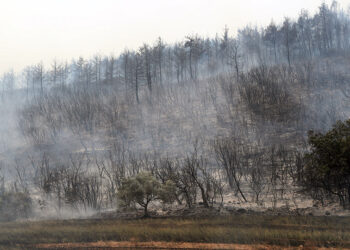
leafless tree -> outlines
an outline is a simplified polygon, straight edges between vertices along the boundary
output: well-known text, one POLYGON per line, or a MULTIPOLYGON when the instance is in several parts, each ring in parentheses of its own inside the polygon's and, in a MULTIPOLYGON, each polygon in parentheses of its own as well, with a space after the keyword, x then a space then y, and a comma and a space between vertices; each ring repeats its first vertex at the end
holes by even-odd
POLYGON ((245 202, 247 200, 241 188, 242 178, 244 174, 241 163, 242 159, 242 143, 240 140, 232 138, 234 139, 217 139, 214 144, 214 149, 216 157, 220 167, 226 172, 228 181, 231 188, 236 189, 245 202))

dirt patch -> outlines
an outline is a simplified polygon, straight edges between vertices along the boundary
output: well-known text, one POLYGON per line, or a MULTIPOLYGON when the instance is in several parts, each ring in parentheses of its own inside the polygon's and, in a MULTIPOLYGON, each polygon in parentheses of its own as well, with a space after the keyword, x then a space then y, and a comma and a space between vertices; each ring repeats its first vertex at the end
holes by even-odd
POLYGON ((122 249, 228 249, 247 250, 258 249, 262 250, 271 249, 311 249, 334 249, 332 248, 318 248, 310 246, 288 247, 276 246, 259 244, 255 245, 235 244, 228 244, 206 243, 196 243, 174 242, 134 242, 130 241, 124 242, 116 242, 110 241, 108 242, 79 243, 71 243, 49 244, 41 244, 34 246, 37 249, 84 249, 89 248, 96 249, 94 248, 101 249, 119 248, 122 249))

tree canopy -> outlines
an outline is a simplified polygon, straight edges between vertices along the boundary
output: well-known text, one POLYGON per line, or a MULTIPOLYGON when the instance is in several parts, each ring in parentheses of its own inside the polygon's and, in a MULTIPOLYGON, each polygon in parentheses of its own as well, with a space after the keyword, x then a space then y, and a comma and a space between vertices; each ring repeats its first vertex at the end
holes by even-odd
POLYGON ((139 205, 144 208, 144 216, 147 217, 149 216, 148 211, 148 206, 152 201, 156 200, 160 200, 164 202, 172 202, 175 192, 176 192, 174 183, 170 181, 165 182, 167 183, 162 184, 158 181, 151 174, 146 172, 143 172, 133 177, 127 178, 124 180, 120 189, 118 192, 118 197, 121 204, 125 206, 129 206, 135 203, 139 205))
POLYGON ((305 155, 305 160, 303 184, 305 190, 316 198, 326 198, 338 197, 340 204, 345 207, 349 207, 350 203, 350 120, 344 121, 346 122, 339 121, 334 125, 332 129, 325 133, 316 133, 312 131, 309 132, 309 143, 311 147, 311 151, 305 155))

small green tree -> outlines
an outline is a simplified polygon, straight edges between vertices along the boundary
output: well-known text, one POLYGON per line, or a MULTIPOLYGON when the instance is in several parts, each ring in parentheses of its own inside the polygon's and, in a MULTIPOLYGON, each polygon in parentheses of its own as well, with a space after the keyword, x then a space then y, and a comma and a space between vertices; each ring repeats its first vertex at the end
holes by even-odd
POLYGON ((175 192, 176 194, 175 186, 173 182, 169 180, 165 184, 161 184, 158 180, 149 173, 145 173, 143 172, 133 177, 127 178, 123 180, 122 185, 118 192, 118 200, 122 206, 129 206, 134 203, 140 205, 144 210, 144 217, 149 217, 148 210, 148 206, 152 201, 156 200, 160 200, 164 202, 173 202, 175 198, 175 192))
POLYGON ((328 197, 338 197, 340 204, 345 208, 349 208, 350 202, 350 119, 344 122, 338 121, 331 130, 324 134, 322 133, 309 132, 309 143, 311 147, 310 152, 305 155, 304 173, 303 174, 302 185, 305 191, 313 196, 313 198, 323 199, 325 195, 328 197))

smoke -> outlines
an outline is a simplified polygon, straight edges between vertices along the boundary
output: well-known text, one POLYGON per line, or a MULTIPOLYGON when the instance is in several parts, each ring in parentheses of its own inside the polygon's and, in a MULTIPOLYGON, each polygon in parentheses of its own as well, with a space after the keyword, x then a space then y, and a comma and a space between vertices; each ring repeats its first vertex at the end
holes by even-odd
MULTIPOLYGON (((305 49, 303 42, 290 48, 280 40, 276 50, 264 33, 260 34, 258 30, 246 27, 237 38, 228 37, 228 33, 219 39, 204 39, 197 36, 188 36, 183 43, 168 46, 160 40, 152 47, 144 47, 139 51, 127 51, 118 57, 97 57, 87 60, 80 58, 70 64, 55 64, 55 68, 47 69, 41 64, 27 68, 22 77, 18 76, 17 85, 23 88, 3 88, 0 99, 0 161, 7 190, 29 194, 33 200, 34 216, 38 218, 74 218, 89 216, 98 211, 116 207, 116 193, 122 179, 144 170, 154 171, 156 161, 163 158, 179 161, 192 153, 195 145, 203 156, 207 158, 212 168, 219 168, 212 149, 213 141, 219 138, 235 138, 252 148, 273 148, 277 145, 283 145, 290 150, 305 144, 307 130, 327 131, 337 120, 349 119, 350 109, 347 87, 350 80, 347 54, 341 56, 340 51, 348 51, 345 42, 338 52, 330 49, 322 55, 317 45, 312 50, 312 56, 301 52, 305 49), (285 50, 291 51, 291 65, 286 65, 285 50)), ((1 83, 9 86, 8 75, 1 83)), ((282 36, 286 28, 278 27, 282 36)))

